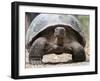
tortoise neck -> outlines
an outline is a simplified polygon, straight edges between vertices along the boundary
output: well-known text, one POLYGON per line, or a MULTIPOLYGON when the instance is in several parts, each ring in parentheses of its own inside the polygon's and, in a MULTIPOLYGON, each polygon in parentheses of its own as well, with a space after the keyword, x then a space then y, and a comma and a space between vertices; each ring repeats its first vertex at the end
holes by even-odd
POLYGON ((64 38, 58 38, 57 36, 56 40, 56 44, 60 46, 63 46, 64 42, 64 38))

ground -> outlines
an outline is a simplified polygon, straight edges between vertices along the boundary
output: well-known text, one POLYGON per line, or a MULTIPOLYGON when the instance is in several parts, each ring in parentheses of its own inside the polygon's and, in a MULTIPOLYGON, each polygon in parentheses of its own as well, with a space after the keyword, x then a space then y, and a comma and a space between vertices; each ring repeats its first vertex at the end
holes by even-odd
POLYGON ((26 66, 24 67, 29 68, 34 68, 47 67, 54 67, 58 66, 56 67, 61 66, 74 66, 85 65, 89 64, 89 58, 90 54, 89 53, 89 48, 87 44, 85 48, 86 56, 86 61, 82 62, 75 62, 77 63, 72 62, 72 56, 73 55, 64 53, 60 55, 53 54, 45 55, 44 54, 42 61, 47 64, 35 65, 29 64, 28 55, 29 55, 26 49, 26 66), (48 64, 48 62, 49 62, 49 63, 48 64), (60 63, 59 64, 59 62, 60 62, 60 63), (52 63, 52 64, 51 65, 51 63, 52 63))

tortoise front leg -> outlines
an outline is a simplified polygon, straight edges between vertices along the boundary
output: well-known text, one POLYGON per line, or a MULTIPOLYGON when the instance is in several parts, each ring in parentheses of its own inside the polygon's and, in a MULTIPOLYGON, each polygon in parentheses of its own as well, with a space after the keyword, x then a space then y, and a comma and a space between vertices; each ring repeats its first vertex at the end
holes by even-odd
POLYGON ((79 62, 87 60, 86 59, 85 51, 81 44, 80 44, 77 42, 72 42, 68 44, 65 44, 64 47, 64 52, 67 53, 72 54, 72 61, 75 62, 79 62))
POLYGON ((84 48, 77 42, 73 42, 71 43, 72 53, 72 60, 75 62, 81 62, 86 60, 86 57, 84 48))
POLYGON ((30 64, 39 65, 37 64, 42 64, 42 60, 44 53, 44 49, 47 42, 46 38, 42 37, 41 37, 37 39, 33 42, 31 49, 30 47, 29 60, 30 64))

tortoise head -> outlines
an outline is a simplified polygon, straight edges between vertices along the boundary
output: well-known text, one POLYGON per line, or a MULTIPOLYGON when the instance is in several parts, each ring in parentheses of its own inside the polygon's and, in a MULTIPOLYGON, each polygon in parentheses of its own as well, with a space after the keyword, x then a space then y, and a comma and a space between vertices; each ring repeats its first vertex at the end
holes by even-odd
POLYGON ((58 38, 64 38, 66 34, 65 35, 66 31, 65 33, 65 28, 63 27, 56 27, 54 31, 54 36, 58 38))
POLYGON ((66 36, 66 31, 64 27, 56 27, 54 33, 55 38, 56 36, 56 44, 59 46, 63 46, 64 42, 65 34, 66 36))

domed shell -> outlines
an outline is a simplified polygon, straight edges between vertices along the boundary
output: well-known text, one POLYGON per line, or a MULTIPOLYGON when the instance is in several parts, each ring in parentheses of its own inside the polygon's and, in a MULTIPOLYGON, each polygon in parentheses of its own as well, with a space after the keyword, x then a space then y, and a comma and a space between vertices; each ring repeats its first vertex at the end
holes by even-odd
POLYGON ((33 20, 28 29, 26 33, 26 44, 28 44, 32 39, 33 38, 37 36, 40 32, 42 32, 46 29, 51 26, 58 25, 58 24, 61 25, 65 25, 67 28, 69 26, 70 27, 77 32, 78 32, 79 35, 81 39, 81 41, 80 41, 84 48, 85 44, 85 38, 84 40, 83 32, 81 30, 81 26, 78 20, 72 15, 58 14, 40 14, 34 19, 33 20))

